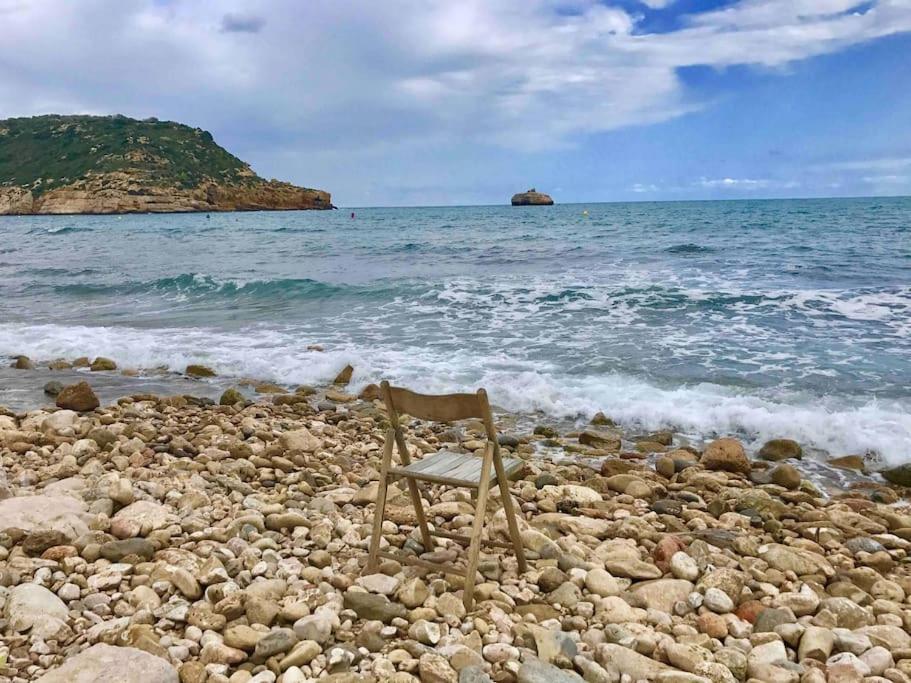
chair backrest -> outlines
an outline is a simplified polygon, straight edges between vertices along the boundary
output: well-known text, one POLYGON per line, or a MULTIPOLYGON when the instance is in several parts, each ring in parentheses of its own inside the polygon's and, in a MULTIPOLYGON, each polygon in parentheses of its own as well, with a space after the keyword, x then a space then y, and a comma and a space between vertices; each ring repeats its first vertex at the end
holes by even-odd
POLYGON ((438 422, 449 422, 473 418, 481 419, 484 423, 488 437, 496 444, 496 435, 486 391, 482 388, 474 394, 462 393, 439 395, 420 394, 404 388, 391 386, 387 381, 383 381, 380 386, 393 426, 398 427, 398 413, 405 413, 419 419, 438 422))

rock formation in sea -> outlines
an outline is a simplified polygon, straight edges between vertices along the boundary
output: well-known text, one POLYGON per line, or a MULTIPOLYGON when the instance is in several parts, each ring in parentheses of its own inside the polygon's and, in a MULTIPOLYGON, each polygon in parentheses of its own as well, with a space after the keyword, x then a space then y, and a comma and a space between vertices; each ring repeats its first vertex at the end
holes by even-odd
POLYGON ((537 192, 534 187, 525 192, 514 194, 510 202, 514 206, 539 205, 553 205, 555 201, 548 195, 543 193, 537 192))
POLYGON ((209 132, 177 123, 148 119, 140 121, 121 116, 44 116, 0 120, 0 214, 98 214, 320 209, 332 209, 330 193, 260 177, 248 165, 215 143, 209 132))

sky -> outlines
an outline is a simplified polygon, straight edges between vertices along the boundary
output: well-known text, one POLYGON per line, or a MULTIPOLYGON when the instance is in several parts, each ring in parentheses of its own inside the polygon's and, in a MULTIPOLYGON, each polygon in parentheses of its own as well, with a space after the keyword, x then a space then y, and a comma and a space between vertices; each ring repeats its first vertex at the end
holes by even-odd
POLYGON ((498 204, 532 186, 562 202, 880 195, 911 195, 911 0, 384 0, 380 3, 349 0, 0 0, 0 118, 48 113, 120 114, 174 120, 210 130, 218 143, 249 163, 260 174, 330 191, 339 206, 498 204))

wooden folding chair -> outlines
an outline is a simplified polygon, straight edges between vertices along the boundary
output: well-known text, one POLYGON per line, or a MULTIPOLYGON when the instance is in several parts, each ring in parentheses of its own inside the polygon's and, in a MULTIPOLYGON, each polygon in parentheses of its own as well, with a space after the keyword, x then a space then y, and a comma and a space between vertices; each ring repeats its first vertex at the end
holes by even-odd
POLYGON ((381 393, 386 405, 390 424, 385 440, 379 489, 375 509, 373 530, 366 573, 375 573, 380 557, 465 577, 463 601, 467 610, 471 611, 481 544, 514 549, 520 572, 526 571, 526 563, 509 489, 509 477, 522 469, 523 461, 513 458, 501 458, 497 437, 486 392, 481 388, 474 394, 425 395, 390 385, 384 380, 381 385, 381 393), (417 557, 379 551, 389 479, 404 478, 413 502, 425 552, 433 551, 433 537, 449 539, 469 545, 467 569, 462 569, 452 564, 431 562, 417 557), (482 458, 471 454, 440 451, 412 463, 399 420, 399 412, 420 419, 437 422, 449 422, 472 418, 482 419, 488 437, 482 458), (429 528, 423 507, 418 481, 475 489, 477 493, 475 514, 470 537, 429 528), (494 480, 498 483, 512 543, 482 537, 489 489, 494 480), (397 447, 402 465, 395 468, 392 463, 393 443, 397 447))

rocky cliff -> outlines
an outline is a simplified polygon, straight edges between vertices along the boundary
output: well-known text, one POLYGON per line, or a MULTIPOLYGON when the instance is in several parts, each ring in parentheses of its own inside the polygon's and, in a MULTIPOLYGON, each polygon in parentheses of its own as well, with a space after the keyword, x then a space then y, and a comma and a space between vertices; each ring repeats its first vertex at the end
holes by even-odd
POLYGON ((534 188, 532 188, 526 192, 514 194, 510 203, 514 206, 537 205, 553 205, 554 201, 549 195, 537 192, 534 188))
POLYGON ((0 120, 0 214, 97 214, 163 212, 333 209, 329 193, 258 177, 248 165, 216 144, 209 133, 180 124, 152 119, 140 121, 123 117, 45 116, 0 120))

